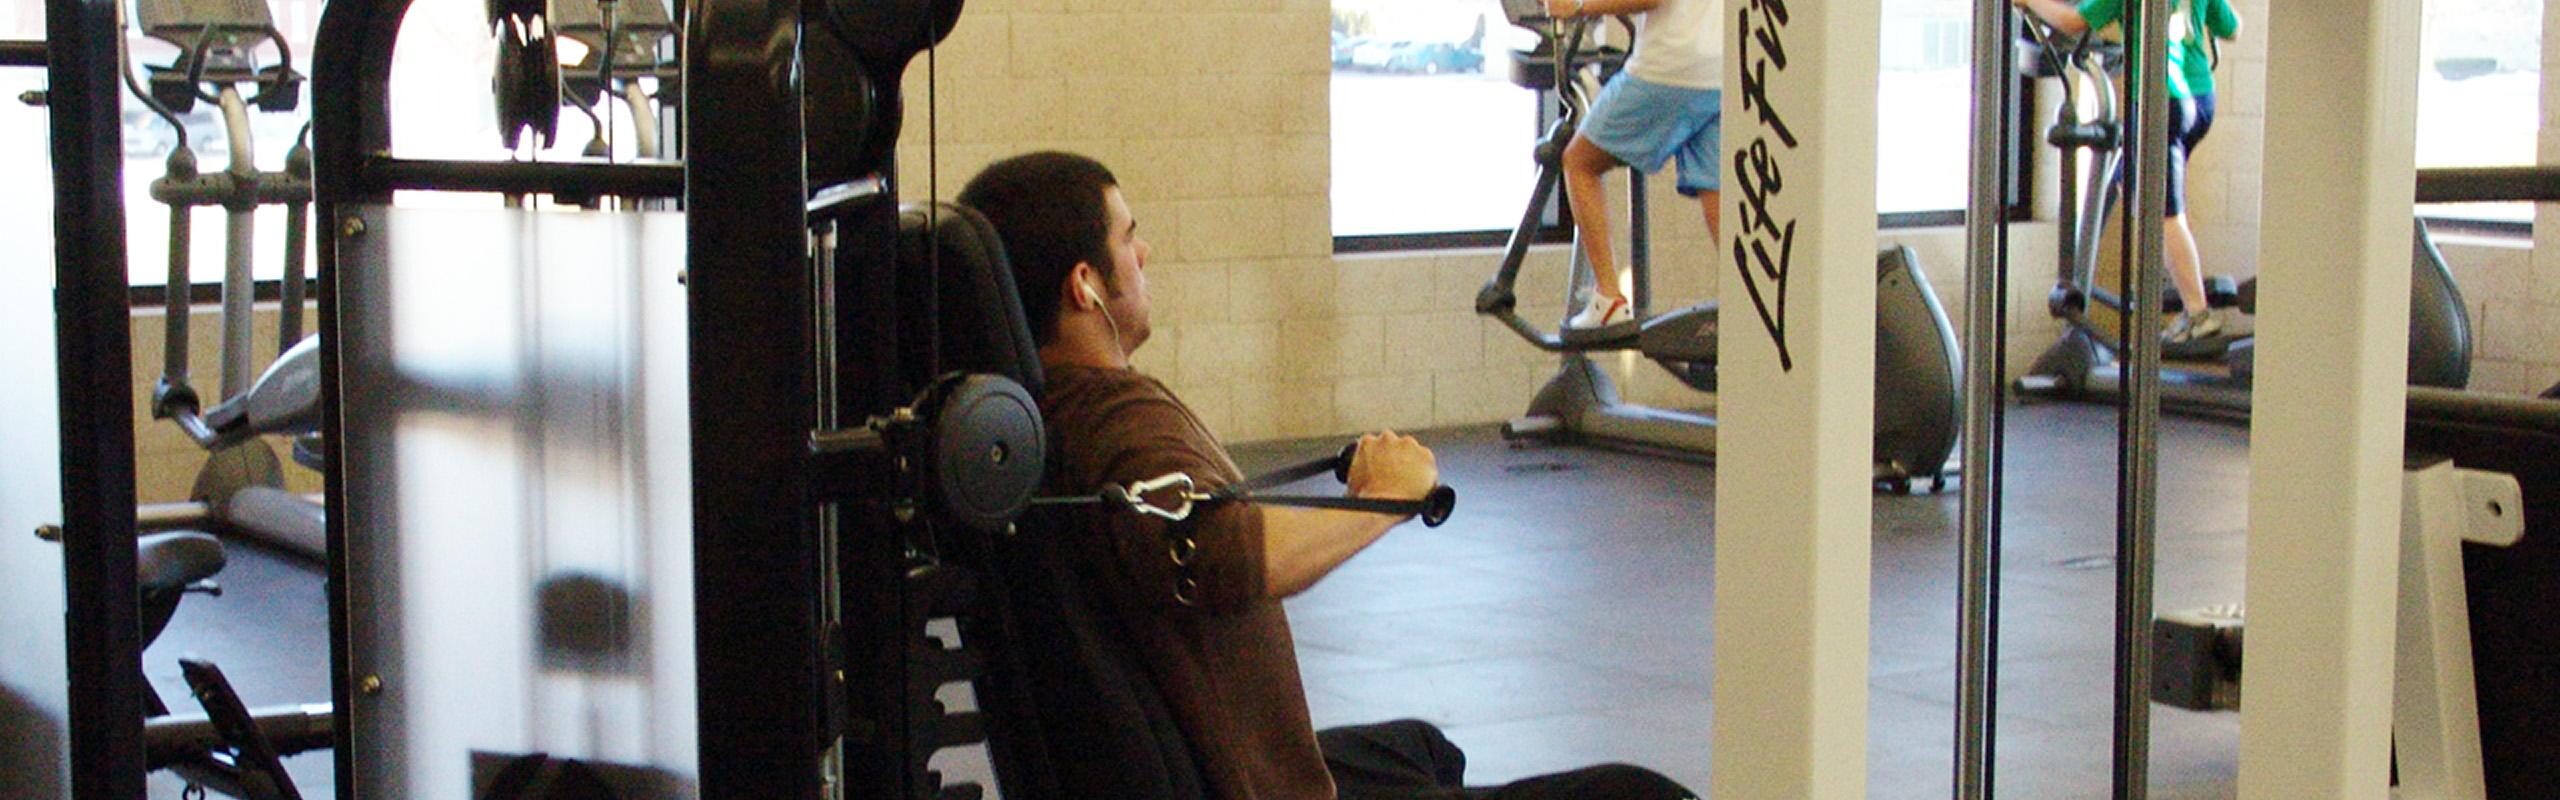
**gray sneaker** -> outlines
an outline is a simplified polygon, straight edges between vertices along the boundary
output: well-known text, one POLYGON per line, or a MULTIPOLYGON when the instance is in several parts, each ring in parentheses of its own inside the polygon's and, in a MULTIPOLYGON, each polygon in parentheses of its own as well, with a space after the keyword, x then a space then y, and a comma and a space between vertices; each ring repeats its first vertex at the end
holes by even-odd
POLYGON ((2164 343, 2181 344, 2214 338, 2222 332, 2223 324, 2219 314, 2212 309, 2182 312, 2163 334, 2164 343))
POLYGON ((2193 358, 2218 356, 2228 343, 2223 339, 2224 324, 2219 313, 2210 308, 2197 311, 2183 312, 2174 319, 2162 335, 2163 355, 2170 358, 2193 358))

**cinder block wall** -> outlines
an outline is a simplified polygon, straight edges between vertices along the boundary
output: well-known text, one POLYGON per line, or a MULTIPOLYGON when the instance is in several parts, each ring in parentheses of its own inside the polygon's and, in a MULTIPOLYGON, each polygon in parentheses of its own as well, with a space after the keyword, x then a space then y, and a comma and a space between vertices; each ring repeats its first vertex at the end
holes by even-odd
MULTIPOLYGON (((2534 245, 2530 250, 2502 249, 2495 259, 2483 260, 2471 275, 2458 272, 2483 332, 2481 360, 2475 366, 2474 384, 2494 391, 2533 392, 2560 383, 2560 206, 2546 203, 2537 208, 2534 245)), ((2537 159, 2542 164, 2560 163, 2560 53, 2547 44, 2560 38, 2560 4, 2544 3, 2541 117, 2537 159)))

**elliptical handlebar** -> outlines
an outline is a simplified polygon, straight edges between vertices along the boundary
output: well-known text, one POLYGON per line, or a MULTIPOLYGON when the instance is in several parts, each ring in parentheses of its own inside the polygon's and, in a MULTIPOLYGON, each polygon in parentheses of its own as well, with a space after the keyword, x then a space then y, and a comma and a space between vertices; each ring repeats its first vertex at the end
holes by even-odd
POLYGON ((2018 62, 2029 77, 2054 77, 2059 79, 2064 93, 2063 106, 2067 111, 2075 111, 2081 106, 2080 93, 2085 89, 2098 92, 2100 103, 2094 117, 2077 123, 2065 116, 2063 123, 2085 126, 2113 125, 2119 116, 2114 78, 2124 59, 2124 45, 2098 36, 2094 30, 2077 34, 2066 34, 2032 14, 2017 10, 2024 20, 2020 29, 2037 50, 2034 62, 2042 68, 2030 71, 2026 58, 2018 62), (2090 78, 2091 87, 2083 87, 2074 74, 2090 78))

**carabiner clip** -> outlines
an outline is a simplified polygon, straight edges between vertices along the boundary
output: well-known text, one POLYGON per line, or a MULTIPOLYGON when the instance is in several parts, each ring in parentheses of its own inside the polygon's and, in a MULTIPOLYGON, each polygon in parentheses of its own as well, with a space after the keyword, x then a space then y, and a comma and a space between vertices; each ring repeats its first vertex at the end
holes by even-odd
POLYGON ((1174 522, 1185 521, 1193 509, 1195 500, 1207 497, 1196 491, 1196 482, 1187 473, 1175 472, 1153 478, 1134 482, 1120 490, 1126 495, 1122 500, 1132 511, 1174 522), (1168 489, 1176 489, 1181 503, 1171 509, 1155 505, 1147 499, 1150 495, 1168 489))

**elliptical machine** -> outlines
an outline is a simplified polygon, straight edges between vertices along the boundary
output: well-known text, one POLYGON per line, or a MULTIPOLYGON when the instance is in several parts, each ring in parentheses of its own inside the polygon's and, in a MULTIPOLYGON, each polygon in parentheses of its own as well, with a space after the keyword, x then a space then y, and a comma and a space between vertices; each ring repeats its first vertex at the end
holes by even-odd
MULTIPOLYGON (((1622 400, 1610 376, 1590 359, 1592 353, 1634 351, 1655 362, 1689 387, 1705 393, 1716 392, 1718 302, 1711 300, 1655 314, 1652 306, 1645 175, 1630 171, 1630 265, 1634 286, 1630 319, 1598 328, 1544 330, 1520 316, 1514 285, 1562 182, 1562 154, 1591 102, 1585 72, 1604 80, 1624 64, 1625 50, 1584 46, 1593 21, 1552 19, 1537 0, 1504 0, 1508 21, 1539 35, 1535 50, 1510 53, 1512 82, 1554 96, 1556 118, 1534 151, 1538 170, 1529 202, 1509 238, 1497 271, 1478 293, 1475 312, 1499 319, 1537 349, 1561 355, 1559 372, 1538 392, 1526 414, 1504 425, 1505 438, 1609 445, 1714 458, 1717 422, 1712 415, 1636 405, 1622 400)), ((1909 247, 1890 247, 1879 252, 1874 477, 1878 487, 1902 493, 1924 480, 1932 491, 1942 490, 1954 472, 1950 462, 1960 432, 1961 398, 1958 392, 1958 357, 1952 328, 1909 247)), ((1576 242, 1566 289, 1573 308, 1588 302, 1594 292, 1594 270, 1576 242)))
MULTIPOLYGON (((263 437, 288 436, 296 460, 311 466, 320 457, 317 338, 303 336, 304 250, 313 183, 308 141, 296 141, 281 172, 259 168, 249 115, 295 111, 305 79, 264 3, 208 0, 144 0, 136 5, 136 28, 180 50, 172 64, 149 64, 147 82, 125 72, 126 87, 174 132, 165 175, 151 183, 151 196, 170 209, 163 371, 152 397, 153 416, 169 420, 208 455, 188 502, 142 506, 136 511, 140 638, 146 647, 164 630, 187 594, 221 594, 213 579, 229 560, 224 542, 208 532, 253 537, 315 560, 326 552, 322 505, 285 489, 280 462, 263 437), (219 393, 208 403, 189 382, 189 320, 193 310, 190 252, 193 210, 218 205, 227 212, 225 262, 221 284, 219 393), (277 358, 262 370, 256 368, 252 256, 255 215, 264 206, 287 209, 277 358), (181 116, 200 101, 217 105, 230 164, 218 171, 200 171, 181 116)), ((333 711, 329 702, 249 708, 213 662, 181 657, 180 670, 202 713, 177 713, 155 694, 145 693, 145 768, 174 772, 196 794, 209 791, 245 798, 299 798, 281 758, 334 746, 333 711)))
POLYGON ((297 461, 317 464, 319 356, 316 340, 303 335, 304 251, 311 194, 311 157, 306 141, 295 143, 283 172, 260 169, 251 135, 250 109, 278 114, 296 109, 304 79, 293 67, 291 52, 262 3, 218 3, 199 0, 148 0, 137 7, 141 32, 179 47, 180 55, 169 65, 149 65, 147 88, 127 75, 128 89, 176 132, 165 175, 151 183, 151 195, 170 209, 163 371, 151 398, 154 417, 170 420, 209 456, 187 503, 143 507, 138 516, 143 531, 202 529, 249 535, 315 560, 326 551, 320 504, 285 490, 280 463, 262 436, 291 436, 297 461), (225 263, 221 287, 221 375, 213 402, 201 398, 189 380, 189 319, 192 312, 191 215, 205 205, 227 211, 225 263), (274 204, 287 208, 277 358, 263 370, 256 369, 252 254, 256 212, 274 204), (200 171, 180 116, 200 101, 218 106, 230 163, 218 171, 200 171), (276 63, 261 65, 261 50, 274 49, 276 63))
MULTIPOLYGON (((2121 188, 2120 172, 2126 140, 2120 124, 2118 82, 2124 57, 2122 45, 2098 40, 2092 32, 2068 38, 2029 16, 2019 47, 2033 49, 2016 60, 2031 78, 2059 77, 2064 97, 2046 140, 2062 151, 2057 284, 2048 297, 2048 310, 2064 324, 2060 336, 2014 384, 2023 396, 2049 399, 2111 401, 2123 390, 2118 331, 2125 303, 2099 279, 2103 232, 2121 188)), ((2470 322, 2460 292, 2421 219, 2413 223, 2409 377, 2412 385, 2459 389, 2468 382, 2473 345, 2470 322)), ((2165 407, 2201 415, 2246 420, 2254 361, 2254 336, 2235 332, 2183 353, 2164 352, 2164 358, 2185 363, 2162 369, 2161 393, 2165 407)), ((2255 314, 2256 280, 2236 281, 2227 276, 2205 276, 2209 306, 2255 314)), ((2175 292, 2163 297, 2166 314, 2184 310, 2175 292)), ((2137 335, 2153 335, 2157 324, 2136 324, 2137 335)))

